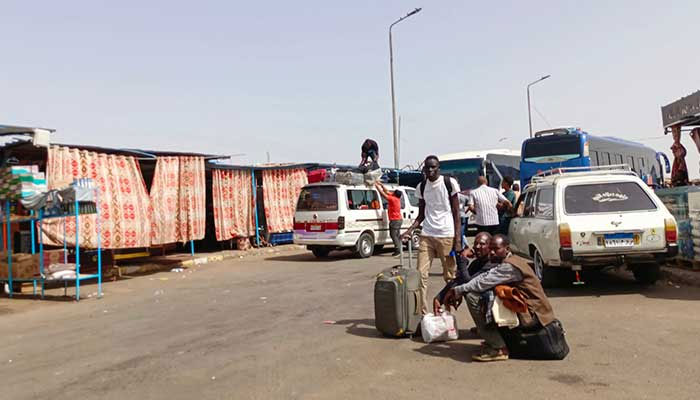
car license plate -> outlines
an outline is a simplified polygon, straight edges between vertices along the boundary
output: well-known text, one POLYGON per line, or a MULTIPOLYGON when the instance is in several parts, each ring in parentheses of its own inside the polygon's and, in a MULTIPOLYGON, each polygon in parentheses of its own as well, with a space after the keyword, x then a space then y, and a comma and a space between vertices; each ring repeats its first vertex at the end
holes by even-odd
POLYGON ((630 233, 629 234, 625 233, 619 233, 615 234, 604 234, 605 243, 605 247, 631 247, 635 245, 634 235, 630 233))
POLYGON ((309 227, 309 231, 320 231, 322 230, 322 226, 320 225, 310 225, 309 227))

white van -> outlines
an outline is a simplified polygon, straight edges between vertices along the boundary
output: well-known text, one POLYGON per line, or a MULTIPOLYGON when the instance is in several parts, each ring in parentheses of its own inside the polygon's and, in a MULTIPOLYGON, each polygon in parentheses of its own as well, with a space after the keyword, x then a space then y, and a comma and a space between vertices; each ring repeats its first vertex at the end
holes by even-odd
MULTIPOLYGON (((294 243, 304 245, 318 257, 325 257, 334 249, 351 249, 362 258, 370 257, 375 250, 392 243, 390 235, 387 205, 375 188, 363 185, 347 185, 335 182, 325 182, 306 185, 302 190, 297 205, 294 221, 294 243)), ((403 223, 402 228, 407 229, 418 216, 418 200, 415 194, 415 188, 386 184, 387 190, 400 190, 402 194, 401 199, 403 223)), ((418 232, 412 237, 414 246, 418 243, 418 232)))

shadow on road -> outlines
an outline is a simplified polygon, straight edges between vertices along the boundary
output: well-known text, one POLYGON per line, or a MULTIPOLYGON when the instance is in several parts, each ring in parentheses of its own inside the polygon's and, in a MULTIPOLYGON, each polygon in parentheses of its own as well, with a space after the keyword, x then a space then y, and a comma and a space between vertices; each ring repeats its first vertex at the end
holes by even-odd
POLYGON ((546 289, 547 296, 554 298, 577 297, 595 297, 634 294, 639 294, 648 298, 675 300, 700 300, 700 289, 680 284, 678 288, 673 285, 668 285, 667 281, 662 279, 652 286, 647 286, 637 283, 630 272, 624 271, 608 271, 604 272, 586 271, 582 276, 583 285, 574 285, 573 281, 555 288, 546 289))
POLYGON ((398 340, 395 338, 387 337, 382 335, 376 328, 374 319, 358 319, 356 320, 342 320, 336 321, 335 325, 342 325, 346 327, 346 332, 356 336, 386 340, 398 340))
POLYGON ((299 262, 326 262, 324 263, 341 261, 349 259, 354 257, 350 251, 335 251, 330 253, 327 257, 322 258, 318 258, 310 252, 306 253, 289 255, 279 256, 265 258, 265 261, 299 262))
POLYGON ((453 342, 446 342, 426 344, 426 345, 418 349, 413 349, 417 352, 426 355, 444 358, 449 358, 459 362, 469 363, 473 362, 471 358, 473 354, 474 354, 480 350, 480 345, 451 341, 453 342))

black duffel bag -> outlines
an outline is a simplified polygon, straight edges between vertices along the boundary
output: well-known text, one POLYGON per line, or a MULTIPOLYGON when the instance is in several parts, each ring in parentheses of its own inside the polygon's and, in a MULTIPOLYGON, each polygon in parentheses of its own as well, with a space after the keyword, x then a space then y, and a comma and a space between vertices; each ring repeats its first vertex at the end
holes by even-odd
POLYGON ((512 329, 506 328, 499 328, 508 349, 510 358, 521 359, 544 360, 563 360, 568 354, 570 350, 565 338, 565 332, 560 321, 555 319, 554 321, 547 325, 538 329, 530 331, 525 331, 519 328, 512 329))

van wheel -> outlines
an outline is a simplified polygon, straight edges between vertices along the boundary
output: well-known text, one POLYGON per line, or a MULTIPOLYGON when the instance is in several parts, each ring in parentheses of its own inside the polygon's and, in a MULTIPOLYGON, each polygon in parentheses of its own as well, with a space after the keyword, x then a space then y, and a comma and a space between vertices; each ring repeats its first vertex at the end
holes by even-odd
POLYGON ((330 248, 324 247, 313 247, 311 250, 315 257, 320 258, 327 258, 330 252, 330 248))
POLYGON ((637 282, 644 285, 653 285, 660 277, 660 266, 657 264, 637 264, 632 266, 631 267, 632 271, 637 282))
POLYGON ((356 247, 356 254, 361 258, 368 258, 373 254, 374 250, 374 241, 372 237, 369 233, 363 233, 359 238, 356 247))

